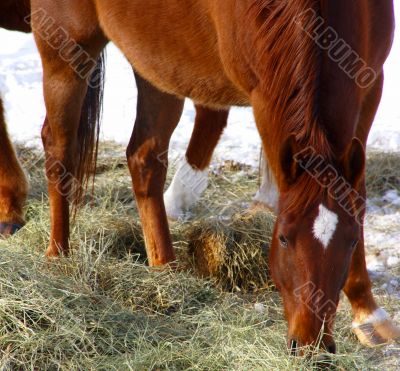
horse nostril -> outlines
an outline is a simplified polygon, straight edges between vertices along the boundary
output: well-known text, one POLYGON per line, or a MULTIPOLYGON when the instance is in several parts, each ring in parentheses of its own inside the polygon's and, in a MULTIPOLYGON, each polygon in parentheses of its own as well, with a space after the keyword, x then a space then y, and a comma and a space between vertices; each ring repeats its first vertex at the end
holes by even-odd
POLYGON ((290 351, 292 356, 296 356, 298 348, 297 350, 297 341, 292 339, 290 342, 290 351))
POLYGON ((330 345, 327 347, 327 351, 332 354, 336 354, 336 346, 337 345, 334 344, 330 345))

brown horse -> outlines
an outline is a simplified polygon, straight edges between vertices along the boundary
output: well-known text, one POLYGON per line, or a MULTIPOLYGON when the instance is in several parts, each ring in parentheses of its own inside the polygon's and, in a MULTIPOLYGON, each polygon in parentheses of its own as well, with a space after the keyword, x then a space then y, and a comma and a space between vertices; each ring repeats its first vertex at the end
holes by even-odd
MULTIPOLYGON (((196 105, 196 117, 194 129, 185 157, 186 162, 175 175, 173 183, 166 195, 166 202, 169 206, 168 215, 173 219, 178 218, 183 212, 197 201, 201 193, 195 193, 190 189, 180 184, 193 184, 193 178, 201 178, 199 184, 207 184, 207 169, 210 163, 213 152, 223 131, 227 124, 228 110, 216 110, 196 105), (185 168, 184 178, 182 183, 182 173, 185 168)), ((0 97, 0 148, 1 158, 6 160, 0 162, 0 235, 6 236, 14 233, 24 225, 23 207, 26 201, 28 182, 19 163, 8 135, 4 115, 2 102, 0 97)), ((31 28, 27 19, 30 13, 30 0, 10 0, 0 3, 0 27, 14 31, 31 32, 31 28)))
MULTIPOLYGON (((220 137, 227 124, 228 109, 214 109, 196 104, 196 116, 194 128, 184 161, 178 169, 170 186, 165 195, 166 212, 169 218, 173 220, 180 218, 184 212, 196 203, 207 186, 208 170, 212 155, 220 137)), ((16 156, 8 136, 3 113, 2 101, 0 97, 0 135, 2 158, 7 159, 7 164, 0 163, 0 235, 6 236, 14 233, 21 228, 24 223, 23 209, 26 199, 28 186, 26 178, 16 156)), ((31 32, 31 28, 27 18, 30 13, 30 0, 9 0, 0 3, 0 27, 15 31, 31 32)), ((274 183, 269 180, 268 176, 264 176, 261 188, 255 197, 255 201, 270 208, 275 208, 276 194, 274 183)), ((269 174, 267 169, 264 174, 269 174)))
POLYGON ((289 341, 294 350, 299 346, 316 343, 322 330, 321 343, 331 352, 335 351, 332 330, 340 292, 343 288, 351 303, 355 318, 354 327, 361 341, 370 345, 385 342, 399 336, 400 332, 374 301, 365 262, 362 221, 364 214, 364 203, 365 187, 365 144, 381 95, 383 80, 383 64, 390 50, 394 25, 392 0, 331 1, 323 0, 249 0, 217 1, 213 0, 129 1, 71 0, 67 1, 32 0, 32 24, 44 67, 44 92, 47 114, 43 137, 46 152, 52 225, 50 245, 47 254, 53 256, 68 252, 69 220, 69 193, 73 190, 64 172, 84 178, 85 170, 92 170, 94 129, 84 125, 81 113, 87 89, 86 75, 82 73, 87 61, 75 53, 77 44, 92 60, 97 60, 108 39, 115 42, 138 72, 139 109, 127 156, 144 232, 149 262, 153 266, 172 262, 174 258, 163 199, 166 154, 171 136, 183 107, 183 97, 189 97, 202 105, 216 108, 237 105, 252 105, 265 151, 280 192, 278 216, 272 241, 270 266, 274 280, 283 297, 285 313, 289 326, 289 341), (333 173, 347 186, 333 192, 326 187, 333 173), (315 159, 332 171, 318 182, 315 159), (367 83, 372 70, 374 78, 367 83))

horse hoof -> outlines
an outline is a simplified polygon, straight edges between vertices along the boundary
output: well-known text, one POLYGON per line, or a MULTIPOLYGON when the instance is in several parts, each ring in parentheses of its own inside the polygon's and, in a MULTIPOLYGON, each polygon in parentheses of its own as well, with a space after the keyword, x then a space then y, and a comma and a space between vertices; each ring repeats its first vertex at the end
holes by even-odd
POLYGON ((253 201, 250 205, 248 210, 251 212, 258 213, 256 212, 264 211, 272 213, 275 213, 274 208, 267 204, 263 202, 253 200, 253 201))
POLYGON ((400 339, 400 327, 396 325, 394 321, 390 319, 386 312, 379 308, 378 314, 374 314, 367 318, 361 323, 353 323, 353 331, 356 335, 362 344, 368 347, 375 347, 387 344, 399 339, 400 339))
POLYGON ((69 246, 65 247, 57 247, 57 245, 54 245, 50 244, 50 245, 46 251, 45 256, 47 259, 51 261, 51 260, 56 259, 62 257, 68 257, 69 255, 69 246))
POLYGON ((53 249, 48 249, 45 254, 45 256, 48 260, 52 260, 60 257, 61 255, 61 254, 58 250, 56 251, 53 249))
POLYGON ((173 223, 177 222, 183 218, 182 215, 183 214, 179 214, 167 213, 167 218, 169 222, 173 223))
POLYGON ((176 207, 170 207, 167 205, 166 204, 166 209, 167 217, 170 222, 176 222, 184 218, 184 212, 180 209, 176 207))
POLYGON ((14 234, 23 227, 23 224, 15 223, 0 223, 0 235, 3 236, 7 237, 12 235, 14 234))

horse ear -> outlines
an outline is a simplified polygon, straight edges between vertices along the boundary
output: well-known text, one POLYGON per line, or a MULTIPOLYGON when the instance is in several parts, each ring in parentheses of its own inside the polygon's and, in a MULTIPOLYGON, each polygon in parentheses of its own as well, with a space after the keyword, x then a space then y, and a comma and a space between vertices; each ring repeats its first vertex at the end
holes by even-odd
POLYGON ((299 164, 295 159, 295 154, 299 153, 300 149, 297 141, 295 135, 292 134, 286 139, 281 148, 280 155, 280 166, 285 178, 285 182, 289 185, 294 184, 300 175, 301 175, 302 169, 299 164))
POLYGON ((345 155, 343 160, 344 174, 347 181, 351 184, 353 188, 357 188, 363 176, 364 176, 366 159, 365 151, 364 147, 362 143, 359 139, 354 137, 351 143, 348 147, 345 155))

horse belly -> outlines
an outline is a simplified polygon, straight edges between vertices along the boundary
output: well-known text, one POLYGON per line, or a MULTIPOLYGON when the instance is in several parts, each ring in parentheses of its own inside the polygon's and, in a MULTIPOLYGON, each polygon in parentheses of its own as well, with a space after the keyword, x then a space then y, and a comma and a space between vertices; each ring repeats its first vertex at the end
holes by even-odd
POLYGON ((106 34, 122 51, 137 71, 145 78, 161 90, 183 97, 188 97, 201 104, 214 106, 249 105, 249 97, 244 91, 230 81, 225 72, 219 54, 217 36, 212 21, 207 14, 207 9, 203 8, 203 2, 198 0, 151 0, 147 1, 139 0, 113 0, 112 5, 103 5, 107 2, 97 0, 97 9, 102 28, 106 34))

